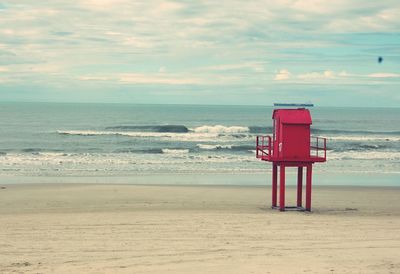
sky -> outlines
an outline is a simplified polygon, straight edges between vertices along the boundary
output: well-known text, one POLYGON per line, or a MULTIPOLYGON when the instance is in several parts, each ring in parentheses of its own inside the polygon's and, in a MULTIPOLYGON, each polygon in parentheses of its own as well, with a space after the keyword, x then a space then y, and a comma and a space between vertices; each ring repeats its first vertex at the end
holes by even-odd
POLYGON ((40 0, 0 1, 0 102, 18 101, 29 102, 107 102, 114 103, 270 105, 274 102, 299 103, 313 103, 318 106, 367 106, 400 107, 400 0, 367 1, 363 0, 337 0, 333 1, 315 0, 194 1, 118 0, 40 0), (383 57, 383 62, 378 62, 379 55, 383 57))

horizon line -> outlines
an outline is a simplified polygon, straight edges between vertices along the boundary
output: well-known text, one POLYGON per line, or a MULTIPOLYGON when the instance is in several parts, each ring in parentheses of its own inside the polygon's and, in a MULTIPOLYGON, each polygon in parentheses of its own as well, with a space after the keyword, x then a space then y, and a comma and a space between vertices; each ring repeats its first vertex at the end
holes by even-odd
MULTIPOLYGON (((115 102, 90 102, 62 101, 1 101, 0 104, 14 103, 29 104, 80 104, 85 105, 83 104, 92 105, 98 104, 115 105, 168 105, 175 106, 179 105, 186 106, 236 106, 259 107, 275 107, 274 104, 275 103, 262 105, 263 104, 207 104, 185 103, 137 103, 115 102)), ((397 106, 346 106, 324 105, 318 105, 314 104, 313 108, 354 108, 391 108, 396 109, 400 108, 400 106, 396 107, 397 106)))

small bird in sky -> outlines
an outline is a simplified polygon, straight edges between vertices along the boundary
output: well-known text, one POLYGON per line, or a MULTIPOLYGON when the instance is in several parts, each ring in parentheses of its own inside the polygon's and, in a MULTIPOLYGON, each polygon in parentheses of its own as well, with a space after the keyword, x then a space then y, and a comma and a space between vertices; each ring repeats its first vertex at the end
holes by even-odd
POLYGON ((378 59, 378 63, 382 63, 383 61, 383 57, 379 56, 378 59))

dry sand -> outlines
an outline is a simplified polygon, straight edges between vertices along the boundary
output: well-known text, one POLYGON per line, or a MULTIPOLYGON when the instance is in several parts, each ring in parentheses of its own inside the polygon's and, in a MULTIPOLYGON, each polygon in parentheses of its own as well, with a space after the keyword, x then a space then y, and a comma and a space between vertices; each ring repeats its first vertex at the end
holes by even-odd
MULTIPOLYGON (((280 212, 269 209, 270 189, 261 187, 96 185, 37 185, 4 185, 6 189, 0 189, 0 273, 7 273, 327 273, 400 273, 400 188, 324 187, 314 187, 313 213, 295 212, 280 212)), ((288 204, 294 203, 294 188, 287 197, 288 204)))

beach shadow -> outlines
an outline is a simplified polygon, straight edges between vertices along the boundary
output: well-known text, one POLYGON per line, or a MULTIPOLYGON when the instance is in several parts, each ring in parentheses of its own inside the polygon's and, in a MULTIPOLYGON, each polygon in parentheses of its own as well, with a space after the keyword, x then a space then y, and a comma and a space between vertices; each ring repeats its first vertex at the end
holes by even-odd
POLYGON ((282 212, 278 208, 274 208, 270 206, 263 206, 257 208, 265 212, 271 212, 290 213, 288 212, 295 213, 300 213, 310 215, 308 214, 327 215, 337 215, 346 214, 346 215, 350 214, 359 213, 359 209, 357 208, 345 207, 347 208, 317 208, 310 210, 312 211, 307 211, 301 208, 294 207, 290 207, 286 208, 286 210, 282 212))

